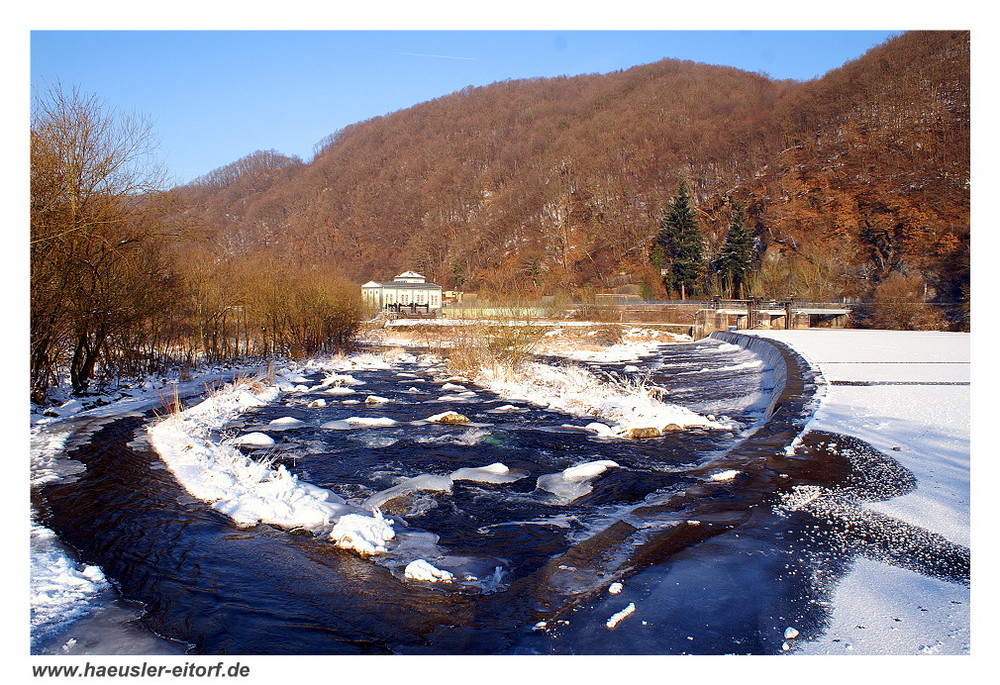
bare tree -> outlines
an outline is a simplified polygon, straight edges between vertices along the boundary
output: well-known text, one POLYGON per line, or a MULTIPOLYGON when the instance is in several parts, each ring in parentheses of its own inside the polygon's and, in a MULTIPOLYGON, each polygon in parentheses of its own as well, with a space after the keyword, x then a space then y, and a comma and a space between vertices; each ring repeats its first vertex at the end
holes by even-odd
POLYGON ((31 364, 32 392, 36 398, 51 384, 59 368, 68 367, 75 392, 86 390, 109 340, 156 309, 156 297, 135 298, 137 292, 163 293, 162 286, 169 278, 151 239, 172 232, 164 220, 164 207, 155 196, 163 176, 152 161, 156 143, 148 120, 107 110, 99 99, 57 85, 34 98, 31 125, 31 364))

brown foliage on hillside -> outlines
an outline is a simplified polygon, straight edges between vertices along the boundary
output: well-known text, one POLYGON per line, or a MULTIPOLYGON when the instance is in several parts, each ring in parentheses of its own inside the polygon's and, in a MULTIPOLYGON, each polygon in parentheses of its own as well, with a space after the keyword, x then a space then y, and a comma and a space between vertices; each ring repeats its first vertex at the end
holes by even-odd
POLYGON ((413 268, 446 287, 529 293, 570 293, 644 282, 647 293, 662 287, 649 265, 649 243, 680 179, 688 180, 710 253, 720 249, 735 201, 744 206, 762 258, 755 294, 770 296, 872 296, 880 283, 897 273, 923 281, 931 298, 949 302, 967 301, 969 278, 969 34, 962 32, 905 33, 819 79, 804 83, 780 81, 730 68, 667 60, 610 74, 503 82, 463 91, 346 128, 323 141, 311 163, 263 152, 181 189, 194 205, 189 215, 206 228, 211 247, 234 259, 262 252, 298 265, 334 270, 359 283, 413 268))

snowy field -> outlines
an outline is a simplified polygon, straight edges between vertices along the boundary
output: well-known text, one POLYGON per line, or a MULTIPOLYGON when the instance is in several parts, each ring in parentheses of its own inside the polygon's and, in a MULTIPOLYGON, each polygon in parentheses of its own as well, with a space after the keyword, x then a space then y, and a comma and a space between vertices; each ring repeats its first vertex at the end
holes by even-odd
MULTIPOLYGON (((811 330, 757 332, 762 336, 786 342, 822 373, 827 383, 821 402, 810 428, 855 436, 873 445, 911 471, 918 481, 916 489, 902 497, 865 505, 875 511, 928 530, 964 546, 970 546, 970 335, 959 333, 815 329, 811 330)), ((937 580, 875 561, 860 559, 835 592, 831 627, 820 639, 801 646, 800 654, 967 654, 970 650, 970 588, 937 580)))

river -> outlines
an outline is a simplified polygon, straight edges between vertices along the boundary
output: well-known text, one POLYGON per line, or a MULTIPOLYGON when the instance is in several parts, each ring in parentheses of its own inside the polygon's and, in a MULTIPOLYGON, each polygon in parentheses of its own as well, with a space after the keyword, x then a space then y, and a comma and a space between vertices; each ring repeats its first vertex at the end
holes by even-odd
MULTIPOLYGON (((283 465, 298 477, 356 503, 376 501, 402 532, 387 554, 367 560, 307 533, 264 525, 242 527, 185 492, 144 437, 152 413, 78 420, 77 432, 88 437, 72 442, 66 457, 85 466, 76 475, 42 485, 32 493, 39 517, 82 561, 99 566, 114 585, 114 601, 134 608, 128 630, 163 639, 150 642, 150 651, 225 654, 779 653, 795 642, 823 629, 830 589, 854 556, 887 546, 872 534, 864 541, 814 513, 779 505, 802 488, 851 489, 853 497, 885 498, 912 488, 912 476, 864 444, 813 434, 793 456, 787 449, 806 423, 815 386, 809 371, 787 351, 788 378, 781 377, 781 401, 772 405, 776 375, 754 353, 714 339, 660 347, 656 354, 625 364, 587 364, 595 373, 638 374, 666 390, 667 401, 727 420, 733 430, 679 430, 646 440, 608 439, 583 429, 589 420, 498 396, 466 382, 461 388, 439 368, 407 360, 384 368, 351 372, 366 394, 388 400, 373 405, 331 400, 322 390, 281 394, 275 403, 247 411, 222 431, 227 435, 266 430, 277 442, 267 449, 244 448, 249 455, 283 465), (454 478, 446 489, 404 487, 425 479, 500 462, 521 478, 500 484, 454 478), (453 582, 416 582, 403 576, 404 563, 420 553, 455 575, 453 582), (572 491, 546 486, 557 473, 588 463, 614 463, 597 477, 572 491), (386 426, 335 430, 322 427, 358 415, 392 419, 386 426), (470 420, 460 426, 421 421, 445 411, 459 411, 470 420)), ((968 580, 960 549, 938 567, 920 561, 919 550, 899 560, 961 583, 968 580)), ((48 653, 101 627, 85 618, 32 650, 48 653)), ((114 650, 112 639, 94 639, 92 651, 114 650)))

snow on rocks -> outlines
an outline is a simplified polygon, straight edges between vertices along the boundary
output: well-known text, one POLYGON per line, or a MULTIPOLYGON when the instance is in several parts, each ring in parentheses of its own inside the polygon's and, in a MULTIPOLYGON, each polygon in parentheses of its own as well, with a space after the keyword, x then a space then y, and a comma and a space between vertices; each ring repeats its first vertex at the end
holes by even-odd
POLYGON ((352 388, 343 386, 336 386, 326 390, 325 392, 331 395, 338 396, 351 395, 356 393, 357 391, 352 388))
POLYGON ((709 480, 716 481, 728 481, 733 479, 741 473, 741 471, 737 470, 730 469, 725 471, 719 472, 714 474, 709 477, 709 480))
POLYGON ((408 579, 430 582, 450 582, 454 580, 454 576, 451 572, 437 568, 423 559, 416 559, 408 564, 405 568, 404 573, 404 577, 408 579))
POLYGON ((361 417, 353 416, 343 420, 347 423, 353 426, 369 428, 386 427, 397 425, 397 421, 387 417, 361 417))
POLYGON ((252 432, 238 437, 225 440, 225 444, 240 446, 246 446, 267 447, 272 446, 276 443, 273 438, 261 432, 252 432))
POLYGON ((354 551, 364 557, 386 552, 386 543, 395 537, 392 519, 385 519, 379 511, 375 509, 374 516, 352 513, 341 516, 330 532, 329 537, 338 547, 354 551))
POLYGON ((438 423, 449 424, 470 423, 470 419, 464 415, 454 411, 447 411, 429 417, 425 420, 429 422, 438 423))
POLYGON ((373 428, 390 427, 395 425, 399 422, 387 417, 365 417, 354 416, 339 420, 335 420, 324 423, 320 425, 320 429, 333 430, 350 430, 360 428, 373 428))

